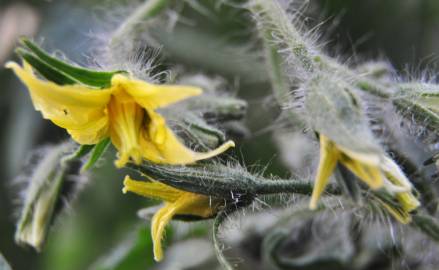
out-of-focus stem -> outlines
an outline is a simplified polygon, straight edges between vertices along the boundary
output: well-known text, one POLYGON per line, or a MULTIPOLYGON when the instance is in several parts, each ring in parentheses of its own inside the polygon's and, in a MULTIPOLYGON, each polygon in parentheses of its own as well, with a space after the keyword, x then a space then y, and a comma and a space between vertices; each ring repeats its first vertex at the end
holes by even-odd
POLYGON ((216 256, 218 260, 218 261, 225 270, 233 270, 234 268, 226 258, 223 252, 223 248, 218 238, 220 226, 227 217, 229 213, 233 211, 233 209, 227 209, 227 208, 220 212, 219 212, 214 221, 212 233, 212 237, 213 239, 216 256))
POLYGON ((124 39, 135 30, 138 24, 156 16, 164 10, 170 2, 172 0, 148 0, 135 10, 118 28, 114 33, 112 37, 110 42, 112 47, 116 45, 121 44, 124 39))
POLYGON ((290 21, 290 20, 285 12, 277 1, 255 0, 250 3, 250 9, 258 18, 259 27, 262 33, 268 33, 273 32, 274 35, 279 36, 300 64, 304 71, 311 73, 316 68, 312 51, 306 43, 299 32, 290 21))

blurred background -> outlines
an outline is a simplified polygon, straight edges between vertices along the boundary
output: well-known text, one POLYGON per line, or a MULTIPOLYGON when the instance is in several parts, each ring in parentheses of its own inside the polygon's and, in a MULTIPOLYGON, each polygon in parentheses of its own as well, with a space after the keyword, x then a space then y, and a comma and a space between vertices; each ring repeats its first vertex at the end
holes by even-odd
MULTIPOLYGON (((152 265, 151 244, 148 229, 148 222, 140 222, 135 212, 140 208, 148 206, 150 202, 134 195, 122 195, 121 188, 124 173, 113 169, 112 161, 115 154, 111 149, 107 154, 108 159, 91 172, 83 189, 54 222, 45 248, 40 254, 29 248, 17 246, 14 242, 16 216, 19 208, 17 197, 22 187, 17 179, 25 177, 29 158, 33 150, 42 145, 60 142, 68 137, 65 132, 42 118, 33 108, 27 91, 10 71, 0 68, 0 83, 2 87, 0 98, 0 148, 3 152, 0 156, 0 251, 14 269, 146 269, 152 265), (111 260, 119 260, 116 268, 111 260)), ((250 50, 233 51, 234 47, 244 47, 252 29, 251 20, 245 12, 226 5, 218 5, 215 0, 199 1, 194 0, 182 5, 179 17, 174 26, 178 30, 174 36, 167 36, 165 32, 155 37, 162 43, 166 64, 178 63, 194 71, 201 71, 225 78, 233 94, 248 100, 249 108, 246 124, 250 134, 240 142, 236 152, 245 164, 259 164, 266 167, 265 173, 285 176, 290 174, 289 165, 278 153, 279 138, 270 133, 278 112, 270 105, 268 76, 258 63, 258 56, 250 50), (228 41, 215 43, 217 54, 203 55, 202 47, 218 40, 228 41), (187 47, 190 41, 199 54, 193 56, 187 47)), ((421 76, 427 73, 434 76, 437 71, 439 48, 439 2, 435 0, 372 0, 366 1, 344 0, 317 0, 312 2, 306 12, 310 26, 325 22, 321 27, 328 53, 350 62, 355 62, 370 59, 382 59, 388 61, 402 74, 421 76)), ((76 63, 85 64, 90 63, 90 56, 111 28, 140 1, 88 1, 0 0, 0 67, 8 60, 16 59, 14 49, 18 38, 23 35, 32 37, 50 51, 58 50, 76 63)), ((178 249, 194 246, 206 251, 205 258, 211 258, 213 254, 207 236, 208 222, 187 225, 178 223, 168 232, 167 240, 178 244, 167 252, 183 255, 178 249)), ((178 268, 165 261, 158 269, 196 269, 191 266, 178 268)))

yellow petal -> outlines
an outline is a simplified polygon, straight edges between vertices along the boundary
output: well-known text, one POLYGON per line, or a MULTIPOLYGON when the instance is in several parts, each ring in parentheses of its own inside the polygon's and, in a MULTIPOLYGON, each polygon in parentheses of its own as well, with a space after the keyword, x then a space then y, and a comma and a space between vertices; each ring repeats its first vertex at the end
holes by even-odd
POLYGON ((150 122, 148 126, 148 131, 143 134, 141 141, 143 157, 156 163, 175 164, 188 164, 193 163, 199 160, 207 159, 213 157, 222 153, 231 147, 235 146, 234 141, 229 141, 214 150, 206 152, 197 152, 193 151, 180 142, 176 135, 168 128, 164 119, 161 115, 150 110, 147 110, 150 118, 150 122))
POLYGON ((123 193, 132 192, 139 195, 156 199, 163 200, 169 202, 174 202, 182 195, 182 191, 161 183, 154 181, 149 182, 132 180, 129 176, 126 176, 123 183, 124 185, 123 189, 123 193))
POLYGON ((382 155, 379 153, 364 153, 353 151, 345 147, 338 145, 337 144, 337 148, 343 153, 348 156, 352 159, 364 164, 371 166, 379 166, 382 160, 382 155))
POLYGON ((156 212, 153 217, 151 229, 151 233, 152 237, 154 258, 157 261, 161 261, 163 258, 162 240, 165 228, 172 218, 176 213, 179 207, 181 207, 181 203, 165 203, 165 206, 156 212))
MULTIPOLYGON (((79 129, 67 129, 67 131, 75 141, 81 144, 96 144, 100 142, 104 138, 108 137, 109 131, 108 117, 106 116, 98 119, 93 122, 91 122, 79 129)), ((55 123, 57 122, 53 121, 55 123)))
POLYGON ((333 142, 328 139, 327 137, 320 133, 320 159, 316 177, 310 203, 310 209, 316 209, 318 201, 325 188, 328 183, 337 163, 340 153, 336 148, 333 142))
POLYGON ((163 237, 164 230, 166 226, 170 221, 174 215, 178 214, 185 215, 193 215, 206 218, 212 216, 216 211, 216 207, 211 207, 209 197, 203 195, 193 194, 185 191, 179 199, 172 203, 165 203, 165 206, 158 211, 156 213, 153 218, 151 230, 154 247, 154 257, 156 261, 162 260, 163 256, 161 241, 163 237))
POLYGON ((421 204, 417 198, 410 192, 404 192, 402 193, 397 193, 396 196, 395 196, 398 201, 403 209, 408 212, 410 213, 411 212, 418 208, 421 204))
POLYGON ((189 86, 169 85, 159 85, 148 83, 147 82, 131 78, 124 75, 119 74, 112 77, 112 85, 121 87, 130 95, 131 95, 138 104, 147 109, 152 109, 152 110, 172 104, 193 96, 200 95, 202 92, 201 88, 189 86))
POLYGON ((41 112, 44 118, 52 120, 56 125, 69 130, 72 134, 74 139, 81 144, 92 144, 96 143, 107 136, 108 122, 108 117, 105 111, 113 90, 111 89, 96 90, 82 85, 58 85, 52 82, 42 80, 36 77, 28 63, 24 62, 24 69, 14 62, 8 62, 5 67, 11 68, 26 86, 29 90, 35 109, 41 112))
POLYGON ((384 171, 386 178, 390 181, 391 185, 388 189, 397 190, 395 197, 405 211, 410 212, 418 208, 421 204, 417 198, 413 195, 412 190, 412 184, 405 175, 400 168, 391 158, 385 157, 381 165, 383 171, 384 171))
POLYGON ((110 135, 113 143, 119 152, 119 158, 115 163, 118 168, 123 167, 131 158, 136 164, 140 164, 142 157, 139 140, 141 135, 141 129, 143 124, 145 113, 143 109, 131 98, 122 91, 118 91, 111 99, 108 109, 110 120, 110 135))
POLYGON ((384 182, 382 173, 379 167, 375 166, 372 166, 350 158, 349 156, 342 154, 340 158, 340 162, 351 171, 358 177, 367 184, 373 189, 377 189, 382 187, 384 182))
POLYGON ((391 159, 387 157, 384 157, 381 164, 381 168, 384 172, 387 178, 393 184, 398 187, 405 189, 405 191, 409 191, 413 188, 411 183, 405 175, 397 164, 391 159))
POLYGON ((154 248, 153 247, 155 261, 159 261, 162 260, 163 256, 162 244, 161 243, 166 226, 172 219, 176 215, 188 215, 205 218, 212 217, 217 211, 220 201, 212 199, 208 196, 182 191, 155 181, 148 182, 132 180, 129 176, 125 176, 124 183, 123 193, 132 192, 142 196, 149 197, 166 201, 165 205, 155 213, 152 220, 151 231, 154 248))

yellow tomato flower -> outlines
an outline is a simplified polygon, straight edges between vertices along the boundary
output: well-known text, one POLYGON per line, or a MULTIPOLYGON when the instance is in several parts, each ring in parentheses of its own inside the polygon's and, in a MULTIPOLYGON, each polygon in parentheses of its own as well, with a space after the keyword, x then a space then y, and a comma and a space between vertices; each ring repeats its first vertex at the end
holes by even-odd
POLYGON ((374 154, 368 154, 358 153, 350 150, 345 147, 341 147, 324 135, 320 133, 320 160, 310 203, 310 208, 313 209, 317 208, 317 204, 320 197, 329 181, 331 175, 339 162, 350 170, 359 178, 367 184, 373 189, 378 189, 383 187, 395 196, 405 211, 409 212, 417 208, 420 204, 411 192, 412 185, 395 162, 387 157, 374 154))
POLYGON ((123 192, 125 193, 129 191, 139 195, 165 201, 165 203, 163 207, 155 213, 152 220, 151 231, 152 236, 154 257, 157 262, 163 259, 163 252, 161 243, 166 225, 169 223, 174 216, 179 215, 184 217, 205 218, 213 217, 217 213, 219 205, 219 201, 215 200, 208 196, 192 193, 180 190, 155 181, 151 181, 149 182, 132 180, 129 176, 126 176, 124 180, 124 185, 123 192))
POLYGON ((157 85, 136 79, 129 75, 116 74, 112 78, 110 88, 98 89, 79 84, 73 85, 59 85, 52 82, 39 79, 35 74, 31 66, 25 60, 22 67, 11 61, 5 66, 11 68, 28 88, 35 108, 42 113, 44 118, 67 130, 74 140, 80 144, 95 144, 108 136, 119 152, 119 158, 115 163, 117 167, 122 167, 130 160, 139 164, 143 158, 156 163, 175 164, 189 164, 198 160, 210 158, 221 153, 234 146, 233 141, 229 141, 212 151, 204 153, 194 152, 179 141, 177 137, 167 125, 165 119, 159 114, 155 110, 202 93, 200 88, 189 86, 167 85, 157 85))

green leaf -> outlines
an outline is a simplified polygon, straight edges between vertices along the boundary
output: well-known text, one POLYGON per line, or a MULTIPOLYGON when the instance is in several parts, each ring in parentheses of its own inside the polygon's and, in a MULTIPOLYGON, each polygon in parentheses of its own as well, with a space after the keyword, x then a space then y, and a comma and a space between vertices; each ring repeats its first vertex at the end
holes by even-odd
POLYGON ((12 270, 12 269, 6 260, 0 252, 0 270, 12 270))
POLYGON ((91 155, 87 162, 82 166, 81 171, 82 172, 86 171, 93 167, 95 164, 101 157, 103 155, 110 144, 111 141, 110 138, 106 138, 101 141, 97 144, 93 146, 92 145, 91 155))
POLYGON ((28 49, 37 57, 51 67, 64 75, 82 83, 93 87, 104 88, 111 86, 111 79, 114 74, 125 72, 123 71, 111 71, 107 72, 97 71, 90 69, 74 66, 69 64, 49 55, 43 50, 31 41, 25 38, 21 40, 22 45, 28 49))

